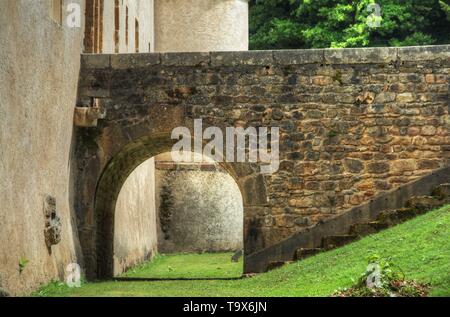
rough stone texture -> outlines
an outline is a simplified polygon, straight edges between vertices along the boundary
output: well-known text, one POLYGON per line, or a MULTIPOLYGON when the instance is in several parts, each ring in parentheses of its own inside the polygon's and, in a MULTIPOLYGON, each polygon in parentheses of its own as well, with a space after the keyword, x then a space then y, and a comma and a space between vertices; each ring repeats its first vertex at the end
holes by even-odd
POLYGON ((155 0, 155 29, 156 51, 161 52, 191 52, 214 51, 243 51, 248 50, 248 0, 155 0))
POLYGON ((44 205, 45 227, 44 232, 46 244, 50 253, 52 245, 57 245, 61 240, 61 231, 62 227, 61 220, 58 214, 56 206, 56 198, 49 196, 47 196, 44 201, 44 205))
POLYGON ((414 209, 426 211, 435 209, 441 207, 443 204, 442 200, 437 197, 431 196, 417 196, 412 198, 407 202, 406 207, 414 208, 414 209))
POLYGON ((122 188, 118 197, 116 207, 115 220, 116 224, 114 239, 114 270, 116 276, 146 259, 150 259, 156 255, 157 251, 157 220, 155 200, 155 163, 153 158, 148 160, 136 168, 127 179, 122 188))
POLYGON ((448 184, 442 184, 435 189, 433 193, 433 195, 441 198, 442 199, 448 199, 446 198, 450 197, 450 184, 446 183, 448 184))
POLYGON ((160 253, 201 252, 218 252, 243 250, 243 205, 241 192, 234 179, 227 173, 219 168, 207 171, 205 165, 198 164, 191 167, 196 169, 184 170, 183 166, 174 166, 175 169, 165 169, 157 168, 156 178, 157 182, 156 192, 159 218, 159 230, 158 249, 160 253))
POLYGON ((372 234, 378 232, 383 229, 385 229, 389 226, 387 224, 378 222, 379 221, 372 221, 374 222, 366 223, 362 223, 351 226, 350 231, 350 235, 356 235, 361 237, 364 236, 372 234))
POLYGON ((323 237, 322 244, 324 245, 322 245, 325 250, 329 250, 335 248, 340 247, 353 241, 358 239, 358 236, 354 235, 343 235, 341 236, 328 236, 324 238, 323 237))
MULTIPOLYGON (((307 51, 299 51, 297 64, 286 65, 278 61, 295 58, 295 51, 273 52, 276 58, 265 66, 253 62, 252 52, 236 53, 226 58, 223 66, 213 61, 218 54, 183 54, 183 59, 203 62, 182 65, 160 64, 126 70, 109 67, 93 69, 89 67, 89 55, 83 58, 84 64, 80 84, 80 95, 86 97, 95 90, 107 90, 110 94, 103 101, 109 113, 94 137, 89 138, 93 148, 81 156, 95 157, 96 153, 102 153, 102 157, 85 161, 79 168, 83 170, 80 184, 94 186, 109 159, 116 158, 126 170, 143 157, 170 147, 170 130, 178 125, 192 127, 192 119, 203 118, 205 128, 212 125, 223 127, 237 124, 251 126, 277 126, 281 128, 280 150, 281 170, 273 175, 250 174, 246 179, 236 173, 241 171, 236 164, 226 164, 236 177, 244 198, 245 228, 245 249, 247 255, 289 237, 306 226, 315 224, 341 213, 349 208, 366 202, 382 192, 412 181, 448 163, 449 152, 448 119, 448 83, 450 59, 449 46, 439 46, 419 51, 414 61, 400 60, 402 54, 411 54, 412 48, 388 49, 315 50, 319 57, 317 62, 311 61, 307 51), (440 83, 427 83, 426 76, 432 74, 440 78, 440 83)), ((84 216, 86 224, 94 213, 92 206, 84 216)), ((93 197, 80 197, 82 204, 89 204, 93 197)), ((109 207, 101 205, 97 212, 109 213, 109 207)), ((83 154, 88 149, 82 141, 78 146, 83 154)), ((107 171, 105 179, 122 176, 111 174, 107 171)), ((115 196, 114 190, 108 189, 109 198, 115 196)), ((112 226, 104 224, 106 232, 112 226)), ((176 61, 176 53, 170 58, 176 61)), ((118 167, 110 168, 111 173, 118 167)))

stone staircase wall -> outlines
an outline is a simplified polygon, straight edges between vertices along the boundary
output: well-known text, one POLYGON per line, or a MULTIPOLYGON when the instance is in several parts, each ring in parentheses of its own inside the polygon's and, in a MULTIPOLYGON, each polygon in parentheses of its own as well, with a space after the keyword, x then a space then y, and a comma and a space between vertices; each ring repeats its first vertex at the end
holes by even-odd
POLYGON ((375 233, 405 221, 450 202, 450 167, 445 167, 420 179, 378 196, 369 202, 349 210, 345 213, 308 228, 277 244, 246 257, 245 266, 246 272, 263 272, 277 267, 293 260, 300 260, 321 252, 345 245, 367 235, 375 233))

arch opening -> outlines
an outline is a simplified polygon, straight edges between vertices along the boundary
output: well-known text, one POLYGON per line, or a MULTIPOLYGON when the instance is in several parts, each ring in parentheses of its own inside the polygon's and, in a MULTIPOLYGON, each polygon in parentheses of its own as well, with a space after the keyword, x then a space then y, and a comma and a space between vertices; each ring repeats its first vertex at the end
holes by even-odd
MULTIPOLYGON (((120 193, 127 180, 137 168, 150 159, 162 153, 169 152, 175 142, 168 134, 162 134, 143 137, 133 141, 124 146, 107 164, 101 176, 96 189, 94 213, 95 221, 95 248, 93 257, 96 261, 95 274, 87 274, 104 280, 111 278, 121 270, 115 270, 115 250, 116 210, 120 193)), ((244 211, 251 203, 251 197, 254 193, 248 193, 245 185, 249 176, 247 172, 243 174, 242 170, 255 170, 255 167, 242 168, 243 163, 218 163, 218 167, 227 178, 228 183, 231 179, 235 187, 231 186, 230 190, 239 193, 242 200, 242 209, 240 222, 242 225, 239 229, 242 237, 244 222, 244 211)), ((208 249, 203 246, 197 249, 193 248, 189 251, 197 252, 208 249)), ((246 250, 246 238, 242 238, 241 243, 246 250)), ((214 232, 210 227, 206 226, 204 232, 214 232)), ((177 187, 182 188, 183 181, 179 181, 177 187)), ((182 210, 183 205, 177 201, 177 206, 182 210)), ((204 183, 203 188, 207 187, 208 183, 204 183)), ((162 229, 160 224, 159 231, 161 235, 162 229)), ((237 248, 232 246, 229 251, 237 248)), ((179 226, 175 232, 180 232, 179 226)), ((183 221, 182 217, 176 221, 183 221)))
POLYGON ((137 167, 126 180, 120 192, 115 210, 114 251, 114 275, 121 277, 146 279, 159 278, 169 279, 186 278, 239 278, 243 272, 242 252, 243 248, 243 205, 241 192, 234 179, 218 164, 208 157, 203 158, 191 152, 196 158, 195 162, 185 163, 174 162, 170 151, 149 159, 137 167))

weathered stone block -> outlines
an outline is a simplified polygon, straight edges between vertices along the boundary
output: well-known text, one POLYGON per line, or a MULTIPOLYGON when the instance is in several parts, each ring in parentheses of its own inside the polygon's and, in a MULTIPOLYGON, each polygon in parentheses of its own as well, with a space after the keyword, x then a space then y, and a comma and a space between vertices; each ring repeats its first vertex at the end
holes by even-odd
POLYGON ((287 50, 273 51, 275 63, 282 65, 294 65, 305 64, 324 63, 324 49, 309 49, 307 50, 287 50))
POLYGON ((379 94, 378 94, 375 99, 374 102, 377 103, 386 103, 395 101, 396 97, 396 94, 391 92, 383 92, 379 94))
POLYGON ((442 199, 446 199, 446 198, 450 197, 450 184, 442 184, 438 186, 433 190, 433 195, 438 197, 442 199))
POLYGON ((351 49, 325 49, 324 54, 325 62, 329 64, 353 64, 376 63, 389 63, 397 59, 397 48, 353 48, 351 49))
POLYGON ((402 103, 409 103, 414 101, 414 97, 412 93, 400 93, 402 94, 398 94, 396 98, 396 101, 402 103))
POLYGON ((354 235, 343 235, 341 236, 332 236, 324 237, 322 241, 322 247, 327 250, 342 246, 354 241, 358 239, 358 236, 354 235))
POLYGON ((161 63, 161 55, 157 53, 143 53, 141 54, 117 54, 111 55, 111 68, 116 69, 129 69, 142 68, 157 65, 161 63))
POLYGON ((390 167, 389 163, 385 162, 372 162, 367 165, 367 170, 369 173, 380 174, 389 172, 390 168, 390 167))
POLYGON ((161 64, 165 66, 195 66, 208 65, 210 62, 210 53, 198 53, 165 53, 161 54, 161 64))
POLYGON ((240 52, 211 52, 211 66, 228 66, 247 65, 251 65, 268 66, 274 64, 273 53, 272 51, 244 51, 240 52))
POLYGON ((377 219, 380 223, 391 225, 399 224, 400 223, 413 218, 419 214, 420 214, 420 212, 414 208, 403 208, 389 211, 385 211, 380 214, 377 219))
POLYGON ((421 134, 425 136, 431 136, 435 135, 437 130, 436 127, 432 126, 423 126, 421 130, 421 134))
POLYGON ((401 61, 419 61, 441 59, 449 61, 450 57, 450 45, 437 45, 435 46, 426 46, 404 47, 398 49, 398 56, 401 61))
POLYGON ((422 211, 428 211, 441 207, 444 203, 440 198, 432 196, 418 196, 412 198, 408 200, 406 206, 412 208, 422 211))
POLYGON ((319 248, 313 248, 309 249, 305 248, 301 248, 301 249, 296 250, 295 256, 295 260, 301 260, 317 254, 323 251, 323 249, 319 248))
POLYGON ((111 64, 111 55, 107 54, 82 54, 81 57, 81 67, 85 69, 101 69, 110 68, 111 64))
POLYGON ((351 235, 355 235, 363 237, 364 236, 379 232, 380 231, 389 227, 386 223, 381 223, 377 221, 374 222, 358 224, 351 226, 349 233, 351 235))
POLYGON ((391 166, 391 172, 397 173, 401 173, 409 171, 413 171, 417 169, 417 164, 416 160, 412 159, 406 159, 404 160, 400 160, 392 161, 391 166))
POLYGON ((344 166, 346 170, 347 171, 351 173, 357 173, 361 172, 364 168, 364 166, 362 162, 360 160, 347 158, 347 159, 344 160, 344 166))

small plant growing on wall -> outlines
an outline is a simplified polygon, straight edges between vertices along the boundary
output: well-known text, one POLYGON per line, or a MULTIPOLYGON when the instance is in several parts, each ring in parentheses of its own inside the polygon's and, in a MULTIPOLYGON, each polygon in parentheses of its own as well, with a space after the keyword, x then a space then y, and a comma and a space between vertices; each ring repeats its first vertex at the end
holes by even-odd
POLYGON ((21 257, 19 260, 19 269, 18 269, 20 274, 24 271, 29 262, 29 260, 24 257, 21 257))

